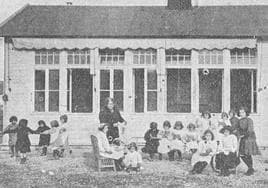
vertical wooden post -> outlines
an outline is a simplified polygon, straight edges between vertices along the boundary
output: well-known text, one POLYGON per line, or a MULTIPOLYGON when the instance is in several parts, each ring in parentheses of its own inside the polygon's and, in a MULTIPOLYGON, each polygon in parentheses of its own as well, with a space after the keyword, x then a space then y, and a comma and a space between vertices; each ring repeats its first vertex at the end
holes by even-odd
POLYGON ((100 63, 99 52, 99 48, 94 48, 96 49, 92 49, 91 52, 92 55, 91 56, 93 60, 95 70, 94 71, 94 75, 95 75, 93 79, 94 81, 94 86, 93 97, 94 95, 93 102, 93 112, 97 114, 100 110, 100 88, 100 63))
POLYGON ((67 78, 67 53, 68 52, 64 51, 60 53, 60 61, 59 84, 59 112, 65 113, 66 112, 67 112, 67 78))
POLYGON ((158 91, 158 102, 157 104, 158 112, 163 113, 167 112, 166 105, 167 100, 165 96, 166 96, 166 84, 165 65, 165 49, 163 48, 159 48, 157 51, 157 73, 158 79, 157 77, 158 91))
POLYGON ((132 61, 132 56, 133 56, 131 51, 130 50, 126 50, 125 53, 124 71, 124 112, 128 114, 132 112, 133 112, 134 103, 133 84, 133 75, 131 67, 132 61))
POLYGON ((192 50, 191 57, 191 63, 192 67, 191 72, 191 112, 195 115, 199 114, 199 79, 198 62, 198 51, 194 50, 192 50))
POLYGON ((231 76, 230 72, 231 60, 230 50, 228 49, 224 49, 223 52, 223 62, 224 66, 223 81, 222 104, 222 111, 225 112, 229 113, 227 112, 230 110, 231 96, 231 80, 230 76, 231 76))

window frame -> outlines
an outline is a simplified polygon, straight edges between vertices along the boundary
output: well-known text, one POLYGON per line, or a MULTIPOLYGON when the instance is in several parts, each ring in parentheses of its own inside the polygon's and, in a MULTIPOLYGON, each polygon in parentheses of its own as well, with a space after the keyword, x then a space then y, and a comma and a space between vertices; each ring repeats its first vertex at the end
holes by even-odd
POLYGON ((44 65, 36 66, 35 67, 33 73, 33 86, 32 103, 32 108, 33 113, 60 113, 60 96, 61 92, 60 85, 60 78, 61 70, 59 66, 59 64, 56 65, 58 66, 48 66, 44 67, 44 65), (45 90, 39 90, 42 91, 45 93, 45 110, 43 111, 36 111, 35 108, 35 91, 36 93, 35 84, 35 72, 38 71, 45 71, 45 90), (49 111, 49 92, 52 91, 58 91, 59 95, 59 107, 58 111, 49 111), (50 70, 58 70, 59 74, 59 89, 57 90, 50 90, 49 87, 49 74, 50 70))
MULTIPOLYGON (((162 113, 160 112, 159 103, 159 98, 160 94, 159 89, 160 85, 158 71, 158 70, 154 63, 154 66, 148 66, 144 65, 140 66, 133 66, 132 68, 133 72, 132 77, 133 82, 132 83, 132 95, 134 100, 133 101, 132 108, 134 113, 137 114, 143 114, 148 113, 146 114, 151 114, 162 113), (134 73, 135 69, 143 69, 144 71, 144 107, 143 112, 136 112, 135 109, 135 75, 134 73), (156 106, 157 104, 157 110, 155 111, 148 111, 148 92, 151 91, 157 92, 157 101, 156 106), (154 90, 148 90, 148 70, 154 70, 156 71, 157 79, 157 88, 154 90)), ((135 65, 137 65, 136 63, 135 65)))

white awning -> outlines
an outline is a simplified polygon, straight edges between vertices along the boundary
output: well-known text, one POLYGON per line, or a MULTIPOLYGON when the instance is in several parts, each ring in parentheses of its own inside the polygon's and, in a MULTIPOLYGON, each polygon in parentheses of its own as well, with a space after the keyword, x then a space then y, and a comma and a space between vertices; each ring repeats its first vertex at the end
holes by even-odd
POLYGON ((26 49, 30 50, 35 49, 35 50, 46 49, 57 49, 61 50, 66 49, 91 49, 98 48, 102 49, 107 48, 116 49, 114 48, 129 49, 136 49, 140 48, 145 49, 150 48, 154 48, 156 49, 161 48, 170 49, 168 48, 181 49, 195 49, 199 50, 204 49, 220 49, 247 48, 256 48, 256 39, 104 39, 88 39, 76 38, 72 39, 68 38, 59 39, 31 38, 13 38, 13 44, 16 49, 26 49))

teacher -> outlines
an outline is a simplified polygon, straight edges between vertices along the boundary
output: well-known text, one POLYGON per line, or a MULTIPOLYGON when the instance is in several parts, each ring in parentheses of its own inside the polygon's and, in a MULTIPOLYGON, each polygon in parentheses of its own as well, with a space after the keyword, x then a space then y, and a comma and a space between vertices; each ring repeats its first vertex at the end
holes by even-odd
MULTIPOLYGON (((107 137, 110 143, 112 143, 115 138, 119 138, 119 122, 122 123, 124 123, 125 126, 127 123, 122 117, 119 111, 116 107, 112 98, 106 98, 105 101, 104 106, 100 112, 99 115, 100 124, 101 123, 109 124, 108 125, 107 137)), ((122 134, 124 133, 124 129, 122 129, 122 134)))

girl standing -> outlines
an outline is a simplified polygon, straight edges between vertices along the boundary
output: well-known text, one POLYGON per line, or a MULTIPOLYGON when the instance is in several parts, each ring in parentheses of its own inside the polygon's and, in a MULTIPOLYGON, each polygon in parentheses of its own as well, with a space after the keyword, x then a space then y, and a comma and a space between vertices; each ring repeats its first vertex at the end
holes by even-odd
POLYGON ((157 125, 158 126, 156 122, 151 122, 150 125, 150 129, 146 131, 146 132, 144 136, 144 140, 146 141, 145 145, 146 146, 142 148, 142 152, 147 153, 149 154, 150 158, 150 160, 153 160, 154 154, 157 153, 158 153, 159 139, 157 137, 159 130, 157 129, 157 125))
POLYGON ((202 138, 203 140, 199 143, 197 152, 192 156, 191 165, 192 163, 193 169, 189 172, 192 174, 198 174, 202 173, 203 169, 209 164, 212 158, 212 156, 216 154, 217 144, 214 140, 214 136, 211 130, 206 130, 202 138))
POLYGON ((239 121, 238 134, 239 132, 240 137, 240 141, 239 152, 242 159, 244 161, 248 168, 247 172, 244 174, 249 176, 253 174, 254 172, 252 155, 259 155, 260 153, 259 149, 256 142, 256 135, 255 133, 252 119, 247 116, 249 116, 249 112, 247 108, 245 107, 241 107, 239 111, 239 114, 241 118, 239 121))
POLYGON ((233 131, 233 135, 234 133, 237 137, 238 135, 239 121, 239 120, 236 116, 236 112, 234 110, 230 110, 229 113, 230 120, 233 131))
MULTIPOLYGON (((9 140, 8 142, 11 153, 11 157, 14 157, 16 154, 16 158, 18 156, 18 152, 16 146, 15 148, 17 137, 17 133, 9 133, 9 140)), ((17 129, 18 125, 17 122, 18 120, 16 116, 11 116, 9 120, 10 124, 4 129, 4 133, 6 131, 17 129)))
POLYGON ((21 157, 21 162, 19 163, 24 164, 26 161, 26 153, 30 152, 31 151, 30 148, 31 144, 30 140, 28 136, 29 132, 31 134, 35 134, 35 131, 34 131, 28 127, 27 128, 28 120, 24 119, 21 119, 17 128, 16 129, 4 131, 3 134, 10 133, 17 133, 17 137, 16 144, 17 149, 20 153, 21 157))
POLYGON ((40 135, 39 140, 39 147, 42 147, 42 151, 41 156, 45 156, 47 153, 47 148, 50 142, 50 134, 41 134, 42 133, 45 131, 50 130, 50 129, 43 120, 42 120, 38 121, 39 128, 38 126, 38 128, 35 132, 40 135))

